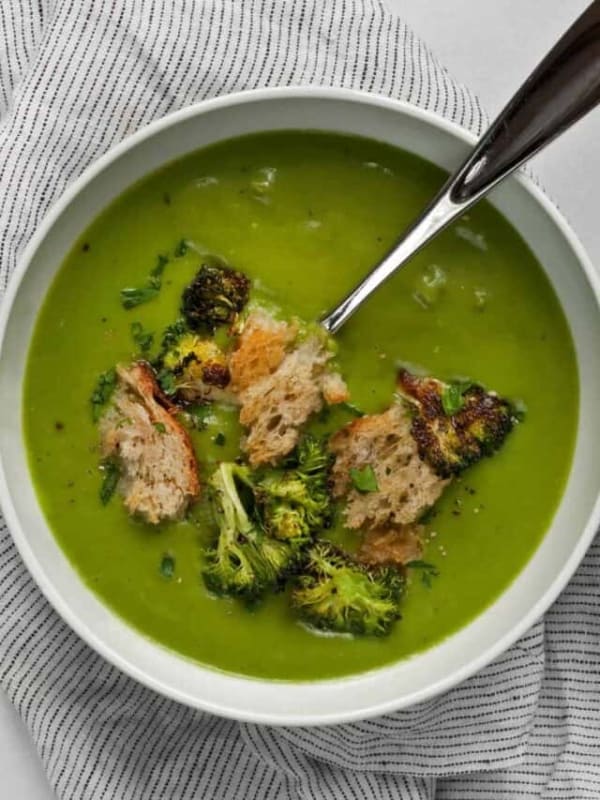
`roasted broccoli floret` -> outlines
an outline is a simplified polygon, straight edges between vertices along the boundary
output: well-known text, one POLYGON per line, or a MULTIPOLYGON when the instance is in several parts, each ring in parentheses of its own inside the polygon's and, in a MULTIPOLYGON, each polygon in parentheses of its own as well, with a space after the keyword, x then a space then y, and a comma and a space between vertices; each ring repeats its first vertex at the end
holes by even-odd
POLYGON ((316 543, 309 549, 303 569, 303 574, 298 577, 291 594, 292 606, 302 620, 314 628, 335 633, 378 636, 384 636, 389 633, 393 624, 400 616, 399 605, 404 585, 403 575, 396 568, 389 566, 373 567, 358 563, 349 555, 339 550, 329 543, 322 541, 316 543))
POLYGON ((181 311, 189 327, 194 331, 205 330, 212 333, 219 326, 232 323, 237 315, 244 307, 248 299, 250 287, 250 281, 244 274, 227 267, 220 267, 205 263, 183 293, 181 311))
POLYGON ((485 456, 492 455, 502 444, 516 422, 516 413, 510 402, 476 384, 465 382, 445 383, 432 377, 419 377, 402 368, 398 378, 398 387, 413 416, 411 430, 418 447, 420 457, 429 463, 440 477, 446 478, 459 473, 485 456))
POLYGON ((210 480, 214 512, 219 529, 216 541, 207 552, 206 566, 203 577, 208 588, 218 594, 243 596, 249 599, 257 598, 268 589, 277 587, 294 565, 298 556, 297 548, 287 543, 272 538, 263 531, 255 513, 254 482, 249 468, 232 463, 222 463, 210 480))
POLYGON ((223 400, 221 391, 227 387, 230 381, 230 375, 225 354, 212 339, 203 338, 185 328, 173 326, 167 330, 163 338, 163 347, 156 363, 160 385, 169 396, 177 393, 186 401, 223 400))
POLYGON ((287 463, 285 469, 268 470, 258 482, 257 493, 260 503, 265 527, 273 537, 285 540, 310 540, 315 532, 331 523, 332 504, 328 489, 329 472, 331 457, 323 443, 308 435, 303 440, 287 463))

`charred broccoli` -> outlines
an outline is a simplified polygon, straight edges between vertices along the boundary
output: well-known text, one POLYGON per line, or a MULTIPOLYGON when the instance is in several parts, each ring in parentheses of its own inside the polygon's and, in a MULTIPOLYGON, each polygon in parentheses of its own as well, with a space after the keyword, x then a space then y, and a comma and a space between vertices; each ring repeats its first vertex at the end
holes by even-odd
POLYGON ((218 594, 243 596, 249 599, 257 598, 268 589, 277 587, 297 560, 297 549, 289 544, 269 537, 263 530, 254 516, 253 480, 250 470, 246 467, 231 463, 222 463, 211 478, 212 500, 219 529, 217 540, 207 552, 206 565, 203 576, 208 588, 218 594))
POLYGON ((231 324, 237 315, 244 307, 248 299, 250 287, 250 281, 244 274, 227 267, 220 267, 205 263, 201 267, 194 279, 183 292, 181 311, 189 327, 194 331, 206 330, 212 333, 220 325, 231 324))
POLYGON ((156 364, 162 390, 171 395, 177 393, 185 400, 198 401, 209 399, 222 399, 220 391, 226 388, 231 381, 226 356, 213 340, 202 338, 179 324, 167 329, 163 338, 163 346, 156 364))
POLYGON ((485 456, 492 455, 502 444, 516 422, 515 410, 510 402, 476 384, 455 382, 448 384, 431 377, 419 377, 402 368, 398 378, 398 387, 402 396, 408 403, 413 416, 411 430, 418 447, 420 457, 429 463, 440 477, 446 478, 459 473, 485 456))
POLYGON ((332 504, 328 490, 329 470, 331 458, 323 443, 308 435, 301 442, 284 470, 270 470, 259 481, 257 487, 265 528, 273 537, 284 540, 310 540, 316 531, 331 524, 332 504))
POLYGON ((399 604, 404 585, 403 575, 392 566, 372 567, 358 563, 328 542, 321 541, 313 545, 308 552, 302 575, 298 577, 291 595, 292 606, 304 622, 317 629, 337 633, 383 636, 389 633, 394 622, 400 617, 399 604))

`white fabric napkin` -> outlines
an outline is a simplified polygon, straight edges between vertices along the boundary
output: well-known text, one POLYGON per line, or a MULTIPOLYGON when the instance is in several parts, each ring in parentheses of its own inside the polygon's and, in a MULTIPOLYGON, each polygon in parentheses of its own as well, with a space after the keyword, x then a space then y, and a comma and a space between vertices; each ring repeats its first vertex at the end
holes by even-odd
MULTIPOLYGON (((88 648, 55 614, 27 574, 0 517, 0 674, 2 686, 18 709, 37 746, 50 782, 61 800, 205 799, 247 800, 384 800, 395 797, 423 800, 496 800, 522 797, 590 800, 600 798, 600 547, 596 544, 566 591, 548 614, 512 649, 476 677, 436 700, 370 722, 319 729, 273 729, 221 720, 168 701, 128 679, 88 648)), ((272 84, 314 84, 353 87, 402 98, 480 132, 485 117, 475 97, 451 79, 429 50, 378 0, 0 0, 0 289, 2 293, 17 257, 51 203, 84 168, 116 142, 153 119, 205 97, 272 84)))

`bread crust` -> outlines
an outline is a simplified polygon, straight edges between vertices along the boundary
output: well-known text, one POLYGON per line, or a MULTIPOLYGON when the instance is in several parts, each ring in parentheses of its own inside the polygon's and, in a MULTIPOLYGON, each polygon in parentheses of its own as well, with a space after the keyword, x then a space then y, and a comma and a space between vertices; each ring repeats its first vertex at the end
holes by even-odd
POLYGON ((422 525, 415 524, 389 528, 372 529, 366 532, 357 554, 358 559, 364 563, 376 565, 391 564, 399 567, 404 566, 412 561, 421 559, 423 552, 423 540, 424 529, 422 525))
POLYGON ((120 463, 121 473, 118 488, 128 512, 152 524, 182 518, 188 507, 201 494, 196 457, 188 432, 175 417, 176 409, 158 387, 152 368, 145 362, 136 362, 129 366, 119 365, 117 369, 118 382, 110 405, 100 421, 101 449, 103 457, 116 457, 120 463))

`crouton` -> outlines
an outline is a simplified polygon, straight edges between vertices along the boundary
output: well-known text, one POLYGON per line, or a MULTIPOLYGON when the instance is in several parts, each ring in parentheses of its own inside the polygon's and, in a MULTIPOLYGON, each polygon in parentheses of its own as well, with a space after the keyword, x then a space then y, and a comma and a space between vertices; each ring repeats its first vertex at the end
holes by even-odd
POLYGON ((237 348, 230 359, 230 370, 233 388, 237 389, 241 406, 240 422, 249 430, 242 444, 252 466, 270 463, 275 464, 297 445, 301 428, 312 414, 318 412, 325 402, 338 403, 348 399, 348 391, 341 377, 330 371, 328 363, 332 355, 318 334, 311 335, 299 342, 296 341, 298 330, 296 325, 274 321, 264 310, 251 313, 240 336, 237 348))
POLYGON ((340 498, 346 496, 345 519, 349 528, 371 528, 376 529, 409 524, 418 520, 439 498, 449 481, 439 477, 428 463, 421 460, 416 443, 411 433, 411 421, 405 409, 399 404, 394 404, 384 413, 362 417, 351 422, 331 437, 329 445, 335 456, 332 475, 334 497, 340 498), (368 466, 373 469, 378 489, 370 492, 359 492, 353 485, 350 473, 352 469, 363 469, 368 466))
POLYGON ((403 566, 412 561, 421 559, 423 551, 423 545, 422 538, 424 530, 422 526, 415 524, 388 528, 373 529, 366 532, 357 554, 358 560, 368 564, 392 564, 396 566, 403 566))
POLYGON ((169 402, 160 391, 150 366, 142 361, 129 366, 117 366, 118 382, 110 406, 100 420, 101 449, 103 457, 115 456, 120 463, 121 473, 118 489, 130 514, 138 516, 152 524, 181 518, 192 501, 198 497, 200 490, 195 454, 187 432, 169 411, 169 402))
POLYGON ((232 353, 229 363, 232 390, 239 394, 274 372, 279 367, 285 356, 288 348, 297 336, 297 326, 273 319, 269 314, 261 309, 256 309, 249 316, 238 339, 236 350, 232 353))

